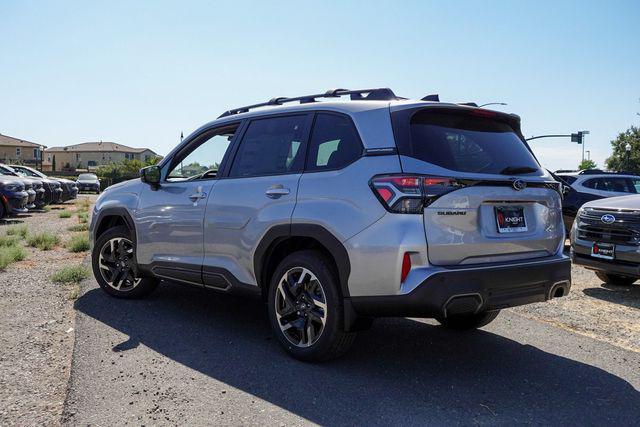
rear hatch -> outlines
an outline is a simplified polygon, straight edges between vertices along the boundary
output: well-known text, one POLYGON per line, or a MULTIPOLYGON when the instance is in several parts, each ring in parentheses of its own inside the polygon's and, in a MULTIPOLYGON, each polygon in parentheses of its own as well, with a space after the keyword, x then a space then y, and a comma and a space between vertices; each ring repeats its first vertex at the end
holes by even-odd
POLYGON ((550 256, 557 253, 564 240, 559 184, 541 167, 522 137, 517 116, 469 107, 422 107, 397 110, 392 113, 394 131, 404 175, 419 177, 422 206, 429 261, 435 265, 462 265, 520 260, 550 256))

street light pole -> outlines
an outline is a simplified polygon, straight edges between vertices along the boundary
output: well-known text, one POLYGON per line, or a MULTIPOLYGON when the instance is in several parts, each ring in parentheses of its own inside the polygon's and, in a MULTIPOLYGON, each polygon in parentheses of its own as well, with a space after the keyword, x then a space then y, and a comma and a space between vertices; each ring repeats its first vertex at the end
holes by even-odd
POLYGON ((631 145, 628 143, 627 142, 625 146, 626 156, 626 170, 628 171, 630 168, 630 161, 631 145))
POLYGON ((586 150, 587 155, 587 159, 590 160, 590 150, 586 150))

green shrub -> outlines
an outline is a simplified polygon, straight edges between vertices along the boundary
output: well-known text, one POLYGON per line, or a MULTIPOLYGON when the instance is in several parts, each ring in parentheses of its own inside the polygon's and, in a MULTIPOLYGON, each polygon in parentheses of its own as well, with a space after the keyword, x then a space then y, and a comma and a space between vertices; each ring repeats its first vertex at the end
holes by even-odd
POLYGON ((89 272, 84 266, 80 265, 73 266, 64 267, 53 274, 50 278, 53 282, 60 283, 78 283, 85 279, 85 278, 89 277, 89 272))
POLYGON ((88 225, 87 223, 83 223, 81 224, 77 224, 67 228, 67 230, 73 232, 77 232, 88 231, 88 225))
POLYGON ((0 247, 0 270, 4 270, 9 265, 15 262, 20 261, 26 258, 26 252, 23 247, 15 245, 7 246, 0 247))
POLYGON ((23 239, 26 238, 26 237, 28 233, 28 229, 27 225, 22 224, 24 225, 18 225, 9 227, 5 233, 9 236, 18 236, 23 239))
POLYGON ((16 235, 10 235, 6 236, 0 236, 0 247, 16 246, 20 241, 21 240, 20 236, 16 235))
POLYGON ((88 213, 86 212, 79 212, 78 215, 78 221, 81 223, 87 223, 88 221, 88 213))
POLYGON ((49 232, 42 232, 37 234, 31 235, 27 238, 27 243, 32 247, 36 247, 41 250, 50 250, 54 248, 59 242, 58 236, 53 234, 49 232))
POLYGON ((75 204, 77 212, 88 212, 90 206, 90 202, 88 199, 84 198, 76 201, 75 204))
POLYGON ((72 214, 71 212, 67 210, 62 210, 64 211, 59 212, 59 218, 69 218, 73 215, 72 214))
POLYGON ((68 241, 66 246, 69 251, 74 252, 83 252, 89 250, 89 239, 87 234, 83 233, 81 234, 77 234, 72 236, 70 240, 68 241))

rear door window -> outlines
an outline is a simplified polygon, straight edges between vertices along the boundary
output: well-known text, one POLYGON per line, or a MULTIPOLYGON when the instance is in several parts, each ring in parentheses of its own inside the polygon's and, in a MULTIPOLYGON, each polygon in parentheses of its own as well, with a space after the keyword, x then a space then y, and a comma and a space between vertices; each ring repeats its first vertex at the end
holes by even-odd
MULTIPOLYGON (((422 109, 411 116, 408 133, 404 133, 399 137, 409 139, 397 141, 400 154, 411 157, 454 171, 493 174, 513 174, 540 173, 540 166, 533 155, 510 125, 492 118, 472 116, 468 114, 435 112, 422 109)), ((394 129, 400 124, 394 123, 394 129)))
POLYGON ((308 115, 293 115, 253 120, 249 125, 241 141, 230 171, 230 177, 242 177, 272 175, 300 172, 303 167, 305 150, 301 149, 306 133, 308 115))
POLYGON ((587 180, 584 184, 584 186, 590 188, 601 191, 613 192, 636 193, 636 188, 632 185, 631 180, 625 178, 607 177, 597 178, 587 180))
POLYGON ((307 159, 306 170, 309 171, 330 170, 343 168, 354 161, 362 155, 362 146, 357 132, 352 122, 348 117, 334 114, 322 113, 318 113, 315 120, 309 147, 309 154, 307 159))

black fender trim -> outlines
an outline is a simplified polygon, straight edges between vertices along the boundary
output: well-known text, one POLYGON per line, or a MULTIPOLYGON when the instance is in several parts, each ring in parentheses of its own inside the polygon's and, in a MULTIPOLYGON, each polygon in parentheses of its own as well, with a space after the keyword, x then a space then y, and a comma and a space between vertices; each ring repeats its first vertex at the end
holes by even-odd
POLYGON ((118 216, 123 218, 127 227, 128 227, 130 231, 134 232, 134 239, 135 237, 135 227, 134 222, 126 208, 122 207, 109 207, 107 208, 101 209, 98 213, 95 223, 95 230, 99 229, 102 222, 105 217, 112 216, 118 216))
POLYGON ((341 242, 329 231, 325 228, 317 224, 298 223, 294 224, 288 224, 276 225, 267 231, 258 245, 254 254, 254 272, 259 285, 265 281, 262 267, 266 259, 270 256, 272 251, 276 244, 290 237, 307 237, 315 239, 329 251, 336 263, 342 293, 344 298, 349 298, 348 280, 350 273, 350 262, 347 250, 341 242))

